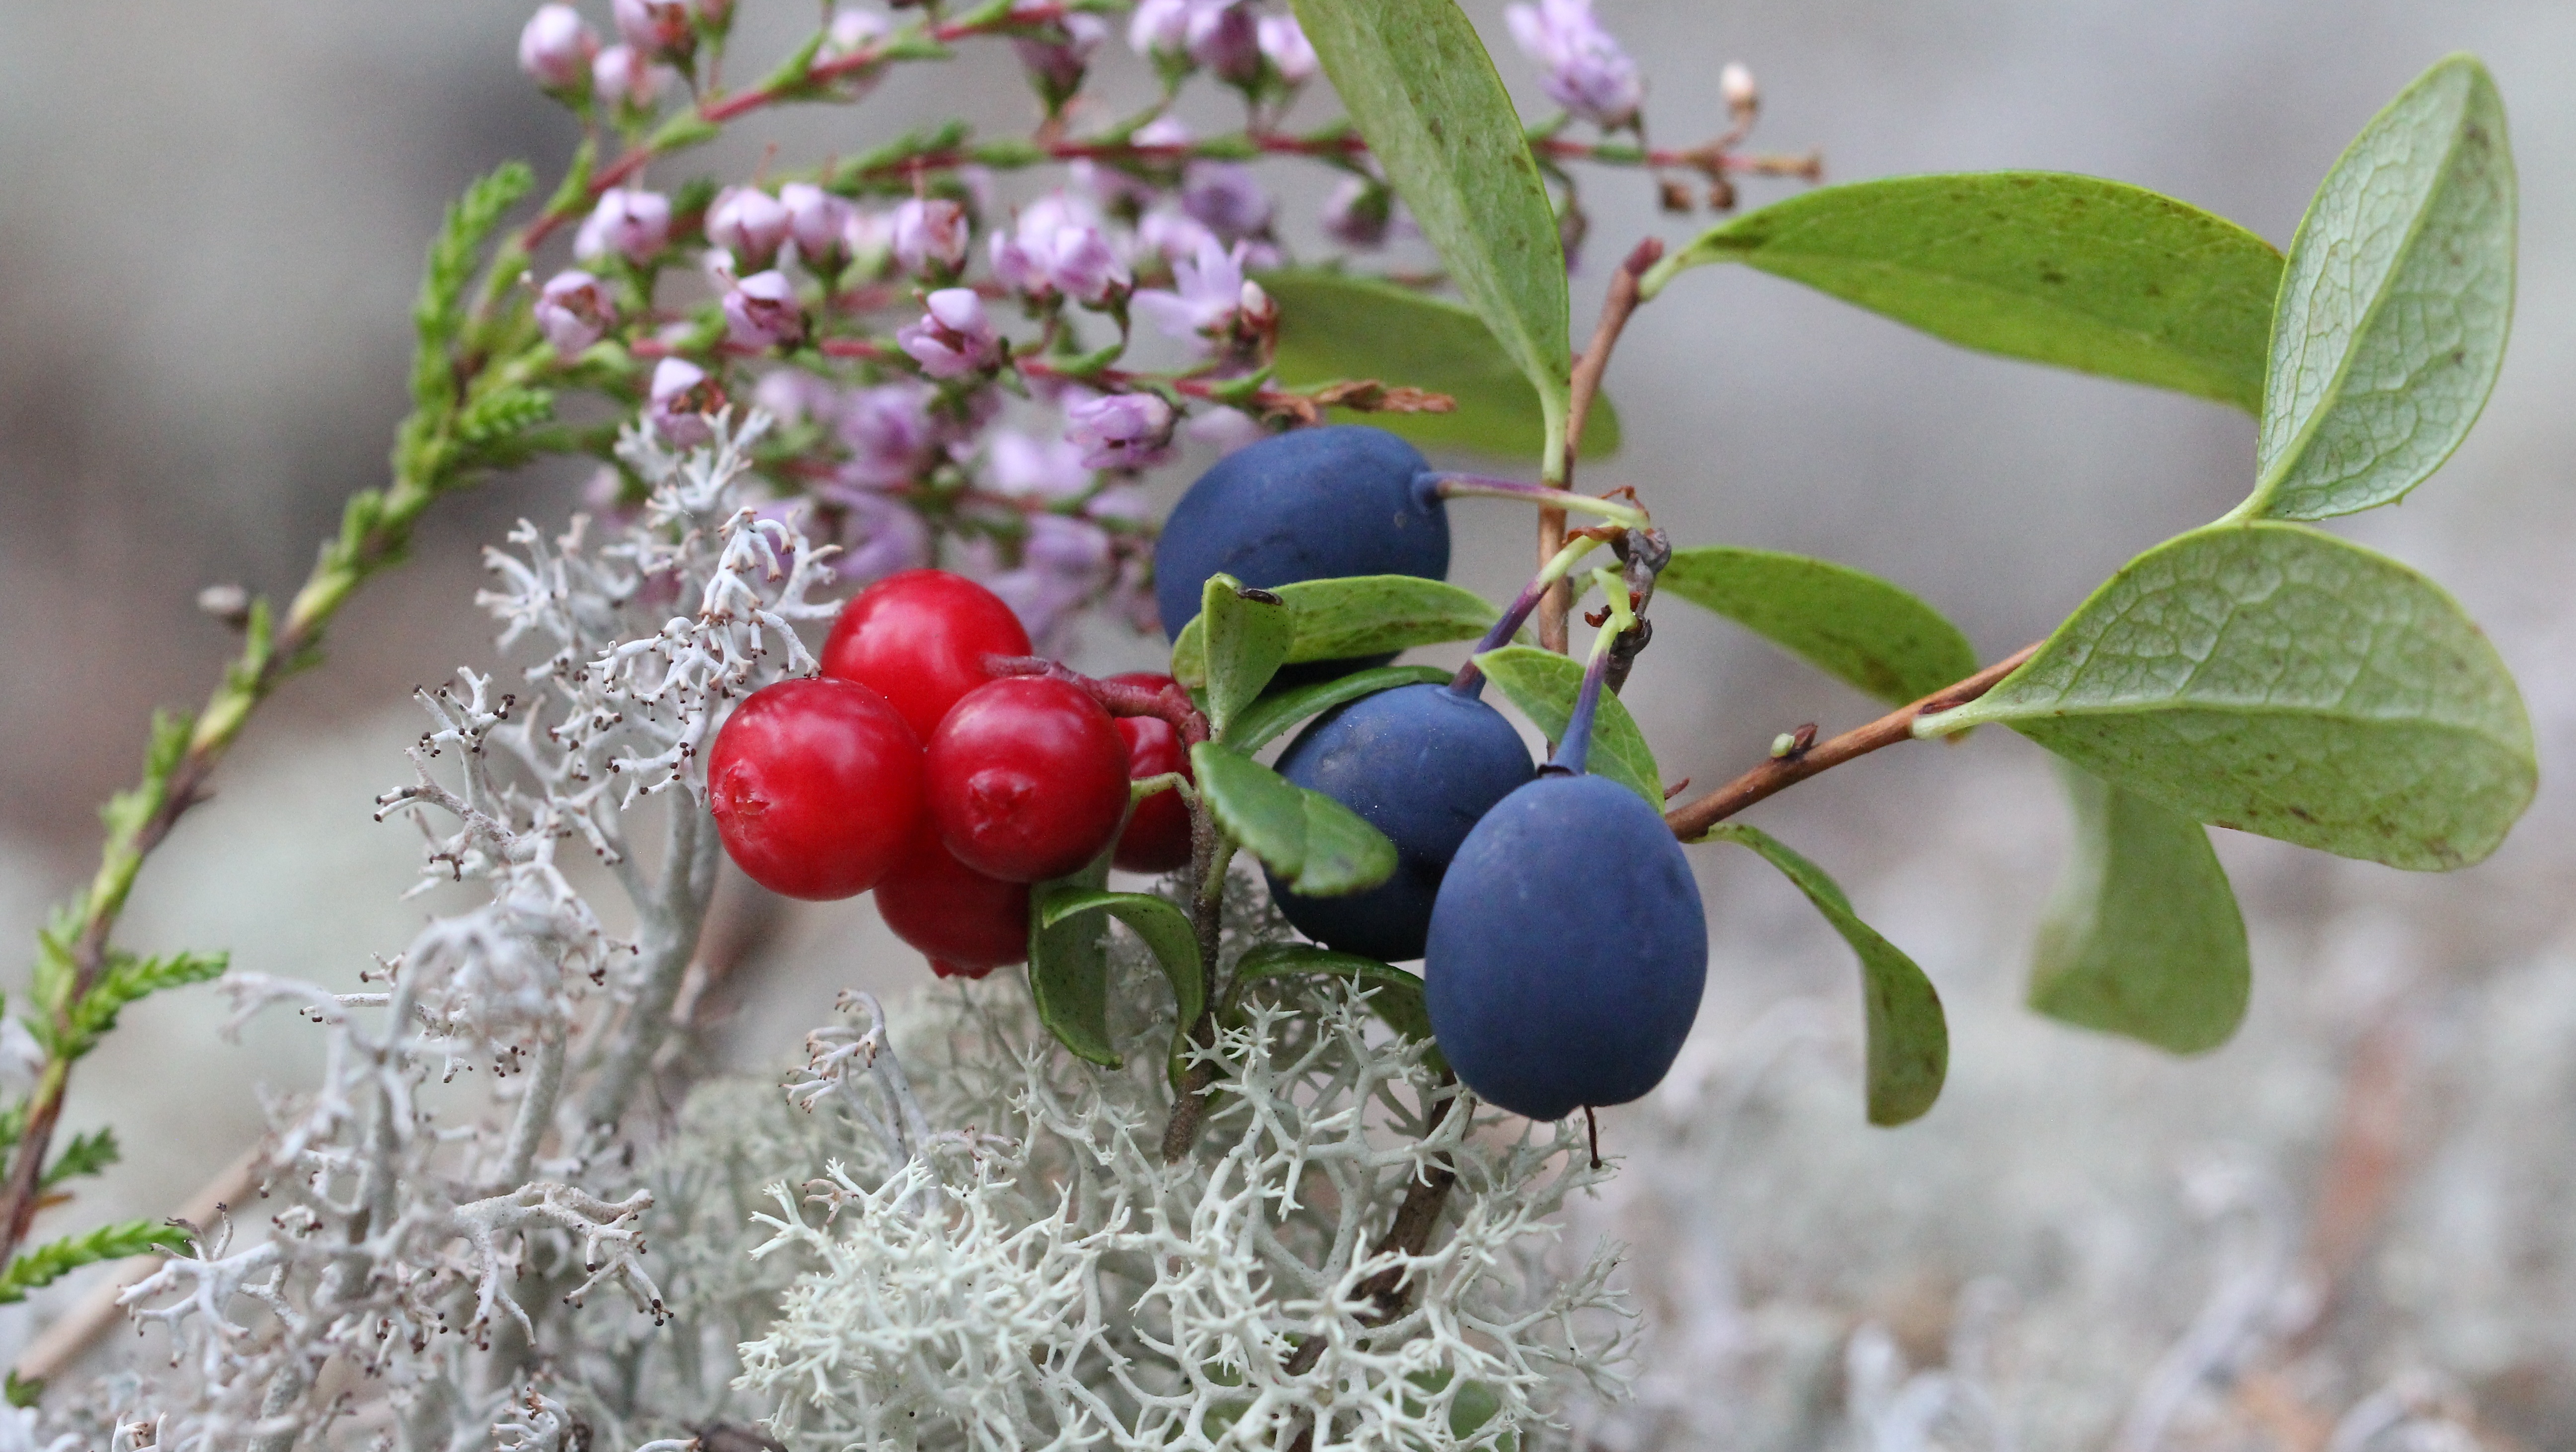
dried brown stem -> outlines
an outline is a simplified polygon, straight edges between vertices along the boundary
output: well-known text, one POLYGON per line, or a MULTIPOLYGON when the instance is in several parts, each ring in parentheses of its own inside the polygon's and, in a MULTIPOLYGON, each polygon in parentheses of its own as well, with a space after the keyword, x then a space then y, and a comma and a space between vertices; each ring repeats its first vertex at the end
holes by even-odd
POLYGON ((1687 842, 1703 837, 1714 825, 1787 787, 1843 763, 1910 738, 1913 725, 1922 716, 1964 705, 1979 698, 2039 650, 2037 642, 1963 680, 1864 725, 1805 749, 1766 761, 1722 786, 1664 814, 1676 836, 1687 842))
MULTIPOLYGON (((1628 320, 1640 304, 1639 279, 1664 255, 1661 240, 1649 237, 1635 246, 1612 279, 1593 337, 1572 368, 1566 436, 1553 483, 1560 488, 1571 488, 1581 440, 1611 355, 1628 320)), ((1572 582, 1560 582, 1548 591, 1538 609, 1538 636, 1543 647, 1562 654, 1568 649, 1568 619, 1573 595, 1572 582)), ((1538 525, 1537 562, 1542 569, 1563 548, 1567 537, 1567 513, 1562 508, 1543 508, 1538 525)))

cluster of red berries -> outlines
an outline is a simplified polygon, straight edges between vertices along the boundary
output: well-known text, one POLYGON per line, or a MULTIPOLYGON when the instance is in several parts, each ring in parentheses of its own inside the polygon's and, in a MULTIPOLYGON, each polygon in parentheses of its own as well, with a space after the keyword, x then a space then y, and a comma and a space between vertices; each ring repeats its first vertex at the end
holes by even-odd
MULTIPOLYGON (((1158 717, 1114 717, 1082 687, 1046 676, 994 675, 990 660, 1031 654, 1029 635, 1005 603, 979 584, 940 570, 893 574, 850 600, 823 648, 820 677, 775 683, 746 698, 718 733, 708 761, 711 808, 727 853, 755 882, 789 897, 826 901, 876 890, 881 918, 943 976, 975 977, 1027 958, 1030 885, 1082 869, 1116 840, 1115 864, 1132 871, 1170 871, 1189 860, 1189 817, 1176 792, 1156 793, 1129 811, 1129 781, 1187 769, 1178 734, 1158 717)), ((1135 674, 1115 680, 1159 690, 1170 678, 1135 674)))

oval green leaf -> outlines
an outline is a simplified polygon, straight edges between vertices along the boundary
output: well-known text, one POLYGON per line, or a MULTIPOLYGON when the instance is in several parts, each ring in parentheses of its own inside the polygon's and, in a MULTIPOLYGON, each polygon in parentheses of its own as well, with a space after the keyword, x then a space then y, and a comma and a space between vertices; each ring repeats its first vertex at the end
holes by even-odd
POLYGON ((1945 1015, 1936 989, 1917 964, 1856 916, 1840 886, 1810 861, 1759 829, 1738 822, 1718 825, 1703 839, 1732 841, 1756 852, 1797 886, 1855 952, 1862 968, 1867 1046, 1867 1115, 1872 1125, 1897 1126, 1922 1116, 1936 1102, 1946 1078, 1948 1044, 1945 1015))
MULTIPOLYGON (((1551 741, 1559 740, 1570 721, 1583 676, 1582 664, 1536 647, 1510 646, 1476 655, 1475 660, 1490 682, 1551 741)), ((1639 728, 1617 696, 1604 691, 1595 716, 1588 769, 1632 789, 1661 812, 1665 798, 1654 757, 1639 728)))
POLYGON ((1205 708, 1212 731, 1223 733, 1237 712, 1257 699, 1289 655, 1294 628, 1290 609, 1269 594, 1248 595, 1236 578, 1219 572, 1204 583, 1202 610, 1187 628, 1198 631, 1205 663, 1202 678, 1188 684, 1205 687, 1205 708))
POLYGON ((2488 72, 2472 57, 2453 55, 2424 74, 2364 128, 2320 186, 2294 239, 2271 339, 2269 389, 2258 450, 2258 487, 2240 514, 2311 520, 2348 513, 2399 499, 2447 460, 2480 414, 2501 366, 2514 290, 2516 188, 2502 105, 2488 72))
POLYGON ((2489 855, 2532 799, 2537 772, 2531 731, 2515 684, 2491 645, 2445 591, 2399 562, 2300 525, 2259 522, 2207 527, 2173 539, 2127 564, 2052 635, 2037 654, 1978 702, 1916 722, 1915 735, 1932 736, 1987 722, 2004 723, 2095 775, 2192 819, 2403 868, 2447 871, 2489 855))
POLYGON ((2231 222, 2146 189, 2100 178, 2050 172, 2001 172, 1904 177, 1818 188, 1746 214, 1710 231, 1651 271, 1642 283, 1649 296, 1686 267, 1736 261, 1812 287, 1963 347, 2166 388, 2256 411, 2262 406, 2266 350, 2283 258, 2269 243, 2231 222))
POLYGON ((1909 703, 1975 673, 1979 665, 1970 642, 1955 626, 1912 594, 1866 573, 1827 561, 1778 552, 1722 547, 1676 550, 1658 582, 1658 589, 1724 615, 1868 695, 1891 704, 1909 703))
MULTIPOLYGON (((1512 459, 1536 458, 1547 444, 1541 398, 1476 313, 1454 303, 1379 279, 1319 270, 1294 269, 1262 274, 1258 280, 1280 306, 1274 369, 1281 386, 1303 391, 1331 383, 1370 380, 1425 389, 1454 398, 1456 409, 1446 414, 1330 411, 1333 423, 1364 423, 1388 430, 1423 447, 1470 450, 1512 459)), ((1579 453, 1585 459, 1607 457, 1620 445, 1619 420, 1607 397, 1595 398, 1579 453)))
POLYGON ((1138 935, 1161 966, 1175 993, 1176 1029, 1170 1057, 1172 1081, 1178 1085, 1185 1071, 1184 1049, 1190 1027, 1198 1021, 1205 1003, 1205 980, 1194 930, 1186 913, 1165 898, 1145 894, 1116 893, 1078 887, 1061 887, 1046 894, 1035 906, 1041 932, 1084 914, 1100 913, 1117 919, 1138 935))
MULTIPOLYGON (((1290 607, 1290 635, 1284 659, 1289 663, 1366 657, 1428 644, 1482 637, 1499 613, 1475 593, 1445 582, 1407 575, 1379 575, 1303 581, 1277 587, 1271 591, 1290 607)), ((1172 675, 1194 690, 1207 684, 1202 616, 1186 625, 1174 645, 1172 675)))
POLYGON ((2250 995, 2250 955, 2242 917, 2225 873, 2200 824, 2061 763, 2075 818, 2074 844, 2067 868, 2044 914, 2036 943, 2028 1000, 2033 1010, 2064 1022, 2135 1039, 2180 1055, 2205 1052, 2226 1043, 2244 1018, 2250 995))
POLYGON ((1191 749, 1191 762, 1198 789, 1221 830, 1243 846, 1295 890, 1313 896, 1347 895, 1378 884, 1394 873, 1398 859, 1392 843, 1367 822, 1331 798, 1295 787, 1273 770, 1222 744, 1202 741, 1191 749))
POLYGON ((1570 400, 1570 355, 1565 261, 1547 188, 1530 152, 1523 124, 1475 29, 1454 0, 1293 0, 1294 13, 1353 122, 1448 271, 1449 279, 1535 389, 1543 426, 1543 461, 1548 478, 1557 477, 1570 400))
POLYGON ((1224 740, 1227 745, 1246 753, 1255 752, 1296 724, 1347 702, 1403 685, 1447 682, 1455 673, 1441 668, 1420 666, 1390 666, 1365 670, 1306 686, 1271 692, 1237 715, 1224 740))
POLYGON ((1107 1024, 1108 968, 1105 947, 1106 917, 1089 914, 1061 916, 1050 923, 1044 910, 1062 892, 1097 892, 1107 881, 1111 854, 1105 853, 1079 873, 1038 886, 1031 893, 1029 977, 1036 1013, 1049 1032, 1075 1056, 1112 1069, 1124 1063, 1111 1042, 1107 1024))
POLYGON ((1266 978, 1308 975, 1328 975, 1349 979, 1372 990, 1371 1008, 1390 1028, 1408 1037, 1429 1041, 1433 1036, 1420 977, 1377 960, 1305 945, 1267 944, 1247 952, 1237 965, 1230 993, 1238 993, 1250 983, 1266 978))

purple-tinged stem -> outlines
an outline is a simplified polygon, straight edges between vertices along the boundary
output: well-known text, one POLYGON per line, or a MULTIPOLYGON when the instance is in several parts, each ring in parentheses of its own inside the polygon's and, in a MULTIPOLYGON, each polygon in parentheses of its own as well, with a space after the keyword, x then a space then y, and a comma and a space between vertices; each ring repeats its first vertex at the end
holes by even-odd
POLYGON ((1449 683, 1448 690, 1471 699, 1480 697, 1485 676, 1473 657, 1509 644, 1546 596, 1548 590, 1567 575, 1586 552, 1597 545, 1597 540, 1579 537, 1569 542, 1529 583, 1470 652, 1470 657, 1449 683))
POLYGON ((1589 512, 1628 528, 1646 528, 1650 521, 1645 511, 1635 506, 1562 488, 1473 474, 1443 472, 1430 475, 1432 493, 1442 499, 1473 497, 1518 500, 1542 506, 1589 512))
POLYGON ((1589 657, 1574 708, 1557 749, 1550 759, 1547 769, 1571 775, 1580 775, 1586 771, 1593 724, 1608 672, 1610 651, 1596 649, 1589 657))

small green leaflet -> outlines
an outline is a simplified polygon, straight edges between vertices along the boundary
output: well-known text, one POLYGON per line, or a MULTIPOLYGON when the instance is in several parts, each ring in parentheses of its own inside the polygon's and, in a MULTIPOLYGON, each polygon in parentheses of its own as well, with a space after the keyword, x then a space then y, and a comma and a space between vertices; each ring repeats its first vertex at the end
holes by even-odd
POLYGON ((1187 684, 1205 687, 1210 730, 1222 734, 1236 713, 1259 697, 1288 655, 1294 630, 1291 609, 1269 594, 1248 595, 1235 577, 1220 573, 1205 581, 1201 611, 1188 628, 1199 631, 1206 664, 1202 678, 1187 684))
POLYGON ((23 1301, 30 1290, 41 1287, 82 1266, 157 1251, 189 1252, 194 1246, 194 1235, 183 1227, 144 1220, 111 1223, 85 1234, 57 1240, 17 1256, 0 1275, 0 1303, 23 1301))
POLYGON ((1813 863, 1761 830, 1739 822, 1717 825, 1704 840, 1727 840, 1751 849, 1790 879, 1855 951, 1862 969, 1867 1043, 1867 1114, 1872 1125, 1895 1126, 1914 1120, 1931 1109, 1945 1082, 1948 1044, 1945 1015, 1935 987, 1912 960, 1860 919, 1837 884, 1813 863))
POLYGON ((1828 561, 1769 551, 1723 547, 1675 550, 1657 588, 1727 617, 1870 696, 1893 705, 1914 701, 1975 673, 1979 665, 1968 639, 1940 614, 1908 592, 1868 574, 1828 561))
POLYGON ((50 1189, 69 1179, 99 1174, 119 1161, 122 1152, 111 1127, 103 1127, 95 1131, 75 1135, 42 1172, 39 1186, 50 1189))
POLYGON ((1183 1052, 1190 1029, 1201 1016, 1205 999, 1205 983, 1195 934, 1186 912, 1164 898, 1143 894, 1111 892, 1064 886, 1051 891, 1035 906, 1038 926, 1042 933, 1079 916, 1096 913, 1115 918, 1135 932, 1155 957, 1175 992, 1176 1028, 1170 1058, 1171 1079, 1178 1085, 1184 1072, 1183 1052))
MULTIPOLYGON (((1368 657, 1421 645, 1481 637, 1498 614, 1484 599, 1462 587, 1409 575, 1380 575, 1311 580, 1279 586, 1271 591, 1290 607, 1294 627, 1285 658, 1288 663, 1368 657)), ((1206 685, 1203 614, 1185 626, 1173 649, 1172 675, 1192 690, 1206 685)))
POLYGON ((1275 943, 1257 947, 1246 953, 1237 965, 1230 993, 1238 994, 1250 983, 1266 978, 1308 975, 1329 975, 1349 979, 1372 992, 1369 1006, 1390 1028, 1408 1037, 1429 1041, 1433 1036, 1420 977, 1378 960, 1300 944, 1275 943))
POLYGON ((1311 896, 1338 896, 1360 891, 1383 882, 1397 867, 1396 849, 1384 835, 1334 799, 1292 785, 1275 772, 1236 751, 1211 741, 1192 747, 1191 762, 1198 788, 1221 829, 1251 852, 1296 891, 1311 896))
POLYGON ((2294 240, 2271 337, 2269 389, 2258 449, 2258 484, 2239 516, 2316 520, 2398 500, 2454 452, 2484 406, 2500 368, 2514 291, 2516 190, 2502 103, 2487 72, 2474 58, 2459 54, 2432 67, 2365 127, 2321 184, 2294 240))
POLYGON ((1059 916, 1049 924, 1045 909, 1063 892, 1098 893, 1106 884, 1111 854, 1105 853, 1081 872, 1032 889, 1028 974, 1039 1021, 1072 1053, 1090 1062, 1114 1069, 1124 1063, 1110 1040, 1108 1025, 1108 966, 1105 949, 1106 917, 1085 913, 1059 916))
MULTIPOLYGON (((1476 655, 1475 661, 1491 683, 1551 741, 1561 739, 1579 693, 1584 666, 1568 658, 1531 646, 1510 646, 1476 655)), ((1659 812, 1663 810, 1664 795, 1654 757, 1638 727, 1617 696, 1604 691, 1595 716, 1588 769, 1634 790, 1659 812)))
MULTIPOLYGON (((1261 274, 1259 280, 1281 309, 1274 365, 1281 386, 1302 391, 1330 383, 1373 379, 1389 385, 1407 385, 1449 395, 1457 405, 1449 414, 1332 411, 1332 422, 1361 422, 1385 429, 1427 448, 1457 448, 1521 460, 1537 457, 1547 442, 1539 395, 1475 313, 1454 303, 1379 279, 1322 270, 1296 269, 1261 274)), ((1619 421, 1606 396, 1595 398, 1579 453, 1585 459, 1606 457, 1620 446, 1619 421)))
POLYGON ((2190 818, 2412 870, 2449 870, 2490 854, 2533 797, 2537 771, 2531 732, 2515 685, 2491 645, 2445 591, 2396 561, 2301 525, 2258 523, 2205 526, 2133 559, 2051 635, 2036 655, 1978 702, 1917 721, 1916 736, 1940 735, 1989 721, 2006 724, 2097 776, 2190 818))
POLYGON ((1396 193, 1406 202, 1456 288, 1536 389, 1543 425, 1545 477, 1558 478, 1570 399, 1570 354, 1565 260, 1547 187, 1530 153, 1522 121, 1473 26, 1453 0, 1293 0, 1294 12, 1334 88, 1396 193))
POLYGON ((2035 948, 2028 1002, 2035 1011, 2068 1023, 2125 1036, 2180 1054, 2200 1053, 2223 1045, 2243 1020, 2250 993, 2250 957, 2241 912, 2203 826, 2061 763, 2075 818, 2074 844, 2067 868, 2045 912, 2035 948))
POLYGON ((1324 682, 1271 692, 1237 715, 1224 739, 1226 745, 1249 755, 1297 724, 1341 704, 1403 685, 1447 682, 1455 673, 1435 667, 1391 666, 1359 671, 1324 682))
POLYGON ((2273 246, 2235 224, 2144 188, 2093 177, 2047 172, 2002 172, 1905 177, 1817 188, 1726 222, 1660 264, 1641 281, 1647 297, 1687 267, 1732 260, 1801 283, 1964 347, 2185 392, 2257 412, 2264 397, 2264 358, 2283 261, 2273 246))

